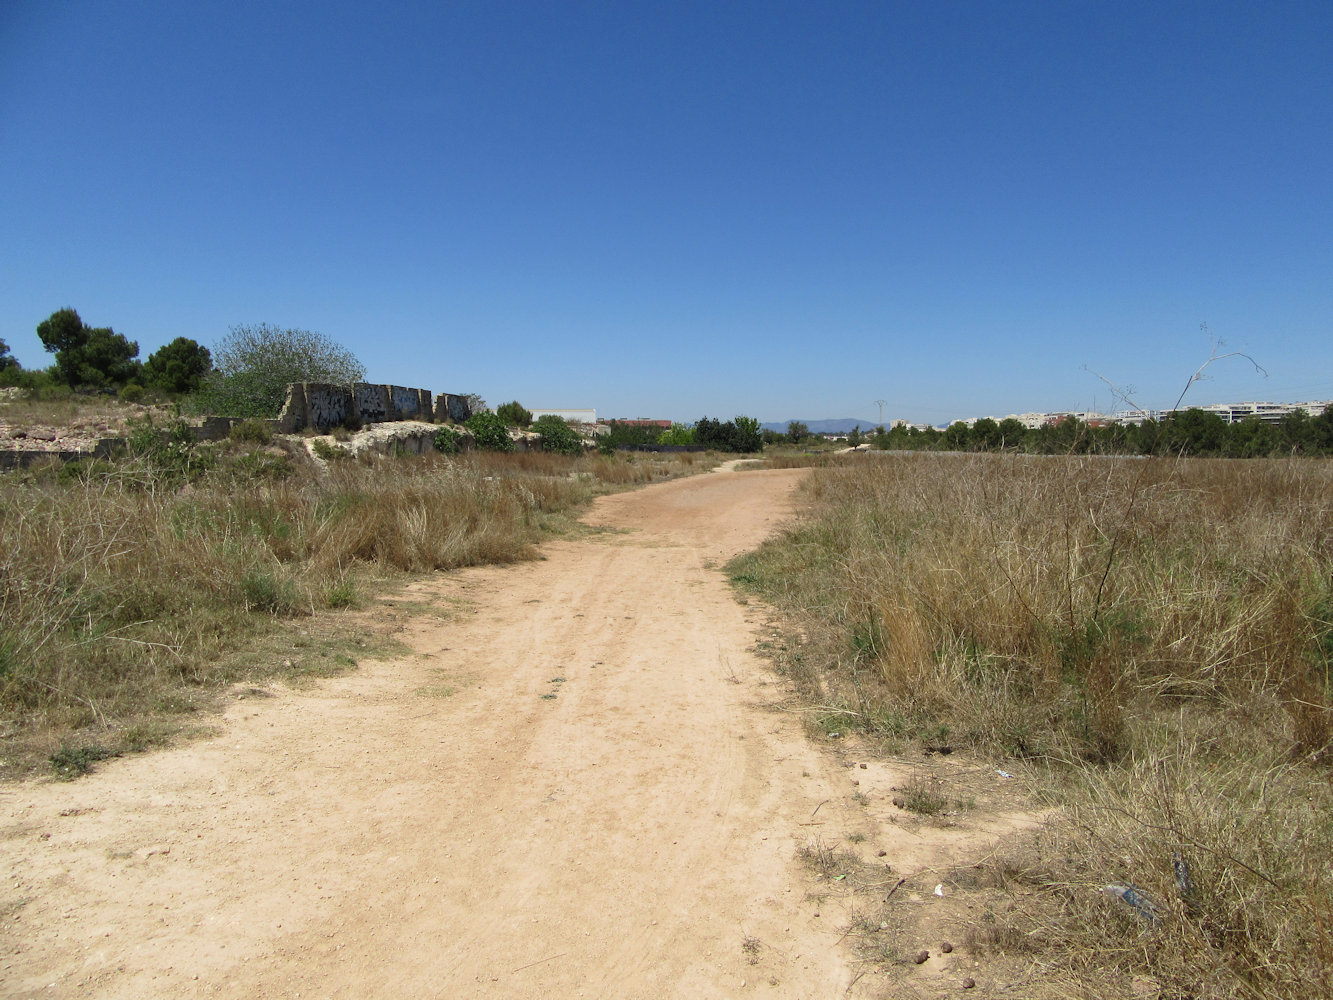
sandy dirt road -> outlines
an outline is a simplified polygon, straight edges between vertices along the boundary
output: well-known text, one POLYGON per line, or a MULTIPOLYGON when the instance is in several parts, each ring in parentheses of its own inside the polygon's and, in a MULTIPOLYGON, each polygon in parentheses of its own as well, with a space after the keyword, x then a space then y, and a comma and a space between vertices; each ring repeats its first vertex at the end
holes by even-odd
POLYGON ((156 754, 114 761, 75 783, 36 782, 0 789, 0 849, 5 874, 0 994, 16 997, 830 997, 870 995, 838 941, 846 927, 807 896, 809 876, 796 859, 814 813, 834 831, 858 822, 846 771, 809 744, 771 668, 751 653, 762 612, 736 602, 719 566, 759 542, 786 516, 800 473, 724 471, 599 499, 587 520, 599 532, 545 546, 543 561, 437 575, 412 585, 402 638, 411 653, 308 688, 237 700, 220 722, 220 736, 156 754))

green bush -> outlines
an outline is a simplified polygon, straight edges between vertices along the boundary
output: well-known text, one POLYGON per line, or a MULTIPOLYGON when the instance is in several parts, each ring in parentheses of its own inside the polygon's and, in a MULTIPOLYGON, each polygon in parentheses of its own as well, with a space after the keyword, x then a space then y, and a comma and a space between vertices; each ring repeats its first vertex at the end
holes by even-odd
POLYGON ((611 455, 620 447, 650 446, 659 443, 660 430, 654 426, 622 421, 611 421, 606 427, 606 431, 598 436, 598 449, 602 454, 611 455))
POLYGON ((181 394, 197 391, 212 368, 211 352, 190 338, 178 337, 152 354, 144 364, 142 374, 147 384, 163 392, 181 394))
POLYGON ((464 425, 473 435, 477 447, 486 450, 505 452, 515 451, 515 445, 509 434, 508 428, 497 413, 483 412, 472 415, 464 425))
POLYGON ((279 329, 265 324, 233 326, 229 334, 213 347, 212 358, 215 366, 200 390, 198 404, 207 411, 221 415, 244 417, 277 417, 284 403, 287 385, 300 382, 323 382, 346 386, 365 378, 365 368, 350 351, 320 333, 299 329, 279 329))
POLYGON ((495 414, 506 426, 526 428, 532 424, 533 418, 532 413, 515 400, 496 407, 495 414))
POLYGON ((553 415, 544 415, 537 420, 532 429, 541 436, 543 451, 572 456, 581 455, 583 450, 582 437, 563 418, 553 415))
POLYGON ((461 452, 464 438, 462 432, 450 427, 442 427, 436 433, 433 442, 435 449, 441 453, 453 455, 461 452))
POLYGON ((693 427, 673 422, 670 428, 661 432, 657 443, 668 446, 692 446, 695 442, 695 435, 693 427))
POLYGON ((694 430, 694 439, 696 443, 718 451, 742 453, 749 452, 762 452, 764 444, 763 438, 757 419, 738 415, 734 420, 725 422, 703 416, 696 424, 694 430))
POLYGON ((302 609, 296 589, 290 581, 277 579, 272 573, 260 570, 251 570, 242 576, 241 587, 246 609, 275 615, 287 615, 299 613, 302 609))
POLYGON ((130 418, 127 422, 127 448, 131 456, 145 460, 157 476, 165 480, 179 480, 189 478, 204 471, 212 461, 208 453, 197 450, 193 430, 182 420, 177 418, 161 429, 155 424, 151 412, 140 419, 130 418))
POLYGON ((322 439, 317 439, 312 442, 312 451, 318 458, 328 461, 350 458, 352 454, 350 450, 341 446, 330 443, 322 439))
POLYGON ((0 339, 0 372, 12 370, 16 373, 22 369, 18 361, 10 353, 9 347, 3 339, 0 339))
POLYGON ((65 744, 49 756, 50 766, 60 780, 68 781, 87 774, 91 771, 94 763, 122 755, 118 752, 97 744, 82 746, 65 744))
POLYGON ((146 391, 143 386, 135 382, 130 382, 121 389, 118 394, 119 399, 123 402, 130 403, 138 403, 143 400, 146 391))
POLYGON ((294 473, 295 467, 287 454, 277 454, 264 450, 244 452, 226 462, 226 469, 241 480, 286 479, 294 473))
POLYGON ((333 585, 326 591, 325 600, 327 607, 332 609, 353 608, 359 605, 359 597, 355 583, 347 578, 333 585))
POLYGON ((271 443, 273 436, 272 428, 266 421, 258 418, 248 418, 233 425, 229 432, 229 439, 238 442, 248 442, 263 445, 271 443))

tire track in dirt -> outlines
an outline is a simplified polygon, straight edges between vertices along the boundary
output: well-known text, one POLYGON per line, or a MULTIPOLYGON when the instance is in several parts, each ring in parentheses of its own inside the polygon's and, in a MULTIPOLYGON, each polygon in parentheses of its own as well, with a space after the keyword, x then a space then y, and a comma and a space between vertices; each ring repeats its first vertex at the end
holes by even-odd
POLYGON ((856 997, 862 987, 836 944, 844 928, 805 899, 808 878, 795 859, 813 810, 837 832, 856 822, 846 775, 807 743, 796 716, 773 710, 785 693, 768 667, 751 654, 760 611, 736 603, 718 565, 761 541, 787 513, 799 471, 726 471, 599 499, 587 519, 600 533, 546 545, 540 562, 438 575, 411 584, 407 597, 433 609, 410 618, 401 637, 412 653, 274 699, 238 701, 223 717, 219 737, 145 757, 121 760, 74 784, 30 783, 0 791, 0 851, 10 876, 4 896, 3 992, 19 997, 607 997, 856 997))

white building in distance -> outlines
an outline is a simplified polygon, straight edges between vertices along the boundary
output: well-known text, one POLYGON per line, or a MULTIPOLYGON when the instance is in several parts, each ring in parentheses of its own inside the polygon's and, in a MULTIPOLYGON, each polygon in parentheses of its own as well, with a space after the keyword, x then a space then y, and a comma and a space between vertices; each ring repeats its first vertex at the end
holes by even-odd
POLYGON ((595 408, 580 409, 530 408, 534 421, 543 416, 557 416, 572 424, 596 424, 597 419, 595 408))

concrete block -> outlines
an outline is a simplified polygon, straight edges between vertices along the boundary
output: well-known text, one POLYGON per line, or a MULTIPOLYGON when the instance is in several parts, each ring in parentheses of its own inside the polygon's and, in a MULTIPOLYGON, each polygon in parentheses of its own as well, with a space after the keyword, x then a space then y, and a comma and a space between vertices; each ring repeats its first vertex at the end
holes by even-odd
POLYGON ((450 421, 457 423, 464 423, 471 415, 466 398, 462 396, 448 393, 436 394, 434 410, 436 423, 450 421))
POLYGON ((289 434, 298 432, 308 425, 308 416, 304 383, 290 383, 287 387, 286 398, 278 419, 281 432, 289 434))
POLYGON ((318 383, 304 383, 306 402, 307 425, 322 430, 344 423, 353 413, 353 400, 351 390, 340 386, 318 383))
POLYGON ((390 399, 390 411, 393 419, 404 420, 415 420, 420 418, 420 390, 397 386, 386 386, 390 399))
POLYGON ((352 390, 355 407, 355 415, 364 423, 377 423, 392 419, 389 397, 386 386, 366 383, 356 383, 352 390))
MULTIPOLYGON (((233 418, 212 416, 206 417, 195 433, 196 440, 203 441, 212 441, 226 439, 234 422, 233 418)), ((284 419, 281 415, 276 421, 270 421, 277 433, 290 433, 282 430, 284 419)), ((284 415, 287 410, 284 406, 284 415)))

